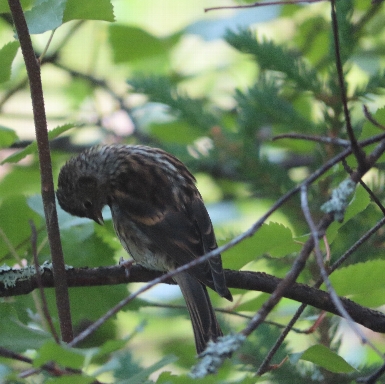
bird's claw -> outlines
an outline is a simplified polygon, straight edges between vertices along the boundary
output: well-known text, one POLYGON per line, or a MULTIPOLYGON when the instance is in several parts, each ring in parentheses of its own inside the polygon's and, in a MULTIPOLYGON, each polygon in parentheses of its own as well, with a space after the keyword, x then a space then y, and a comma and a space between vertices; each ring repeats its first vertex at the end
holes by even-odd
POLYGON ((126 278, 128 278, 130 274, 130 270, 135 261, 133 259, 129 259, 127 260, 122 257, 120 257, 119 262, 119 266, 120 266, 125 268, 126 278))

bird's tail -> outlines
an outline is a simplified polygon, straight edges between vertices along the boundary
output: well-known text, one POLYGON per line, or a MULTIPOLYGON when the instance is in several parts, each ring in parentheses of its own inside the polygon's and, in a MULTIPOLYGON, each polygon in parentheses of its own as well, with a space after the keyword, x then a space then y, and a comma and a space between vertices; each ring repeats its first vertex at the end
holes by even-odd
POLYGON ((217 338, 223 335, 214 312, 206 287, 187 272, 182 272, 173 277, 174 279, 180 287, 188 309, 190 316, 194 333, 196 348, 198 354, 204 351, 209 340, 215 341, 217 338))

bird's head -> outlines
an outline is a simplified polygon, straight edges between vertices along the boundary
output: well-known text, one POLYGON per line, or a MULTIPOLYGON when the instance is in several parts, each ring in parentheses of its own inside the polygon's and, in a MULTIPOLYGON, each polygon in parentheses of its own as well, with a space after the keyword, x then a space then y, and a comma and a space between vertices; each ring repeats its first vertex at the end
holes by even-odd
POLYGON ((72 162, 68 162, 60 171, 58 182, 58 188, 56 195, 59 203, 62 209, 71 214, 80 217, 86 217, 91 219, 102 226, 104 222, 102 214, 102 210, 106 202, 106 197, 104 192, 97 177, 92 175, 86 175, 79 173, 79 168, 72 162))

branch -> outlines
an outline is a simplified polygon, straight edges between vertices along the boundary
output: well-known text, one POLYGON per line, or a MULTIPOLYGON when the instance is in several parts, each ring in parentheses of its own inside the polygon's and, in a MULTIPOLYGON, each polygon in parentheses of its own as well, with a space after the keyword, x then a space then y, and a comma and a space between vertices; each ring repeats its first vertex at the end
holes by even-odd
MULTIPOLYGON (((300 317, 306 308, 308 304, 304 303, 299 307, 294 315, 281 334, 257 371, 257 375, 262 375, 268 370, 270 362, 290 331, 293 327, 296 322, 300 317)), ((351 255, 385 224, 385 218, 382 218, 377 224, 368 231, 341 256, 329 269, 329 274, 331 274, 345 262, 351 255)), ((313 286, 313 288, 319 288, 323 282, 323 278, 319 278, 313 286)))
POLYGON ((39 63, 35 56, 25 17, 19 0, 8 0, 9 6, 20 43, 21 48, 25 63, 29 81, 32 103, 35 128, 39 157, 42 196, 49 242, 53 263, 55 279, 56 302, 58 310, 63 341, 69 342, 73 337, 69 301, 64 262, 60 238, 56 208, 48 134, 44 102, 39 63))
MULTIPOLYGON (((127 277, 126 269, 118 265, 109 267, 89 268, 67 268, 66 274, 69 287, 81 287, 102 286, 142 282, 150 282, 163 276, 161 272, 148 270, 139 265, 132 266, 127 277)), ((233 288, 270 293, 274 292, 283 279, 278 278, 262 272, 225 270, 226 282, 229 288, 233 288)), ((334 314, 340 315, 327 292, 299 283, 295 283, 283 293, 283 297, 297 301, 334 314)), ((340 298, 351 317, 358 323, 376 332, 385 333, 385 315, 380 312, 361 306, 345 298, 340 298)), ((0 284, 0 297, 7 297, 28 294, 39 287, 37 276, 35 275, 27 279, 18 279, 13 287, 4 288, 3 278, 0 284)), ((53 273, 50 268, 44 268, 44 272, 40 275, 42 287, 47 288, 54 287, 53 273)), ((170 278, 163 283, 175 285, 174 281, 170 278)), ((19 273, 23 270, 10 270, 14 273, 19 273)), ((0 275, 2 277, 9 272, 4 271, 0 275)))

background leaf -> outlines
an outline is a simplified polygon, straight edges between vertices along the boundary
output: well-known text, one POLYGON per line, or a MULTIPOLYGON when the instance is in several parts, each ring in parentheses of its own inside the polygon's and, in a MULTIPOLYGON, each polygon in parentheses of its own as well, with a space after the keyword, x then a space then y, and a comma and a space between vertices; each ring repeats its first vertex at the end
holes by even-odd
POLYGON ((299 358, 303 360, 309 361, 322 367, 332 372, 339 373, 348 373, 356 370, 342 358, 326 347, 322 345, 314 345, 301 353, 294 355, 292 361, 295 362, 299 358))
POLYGON ((16 41, 12 42, 10 42, 2 47, 0 50, 0 83, 5 82, 9 80, 11 76, 11 70, 12 64, 17 52, 19 47, 19 43, 16 41))

